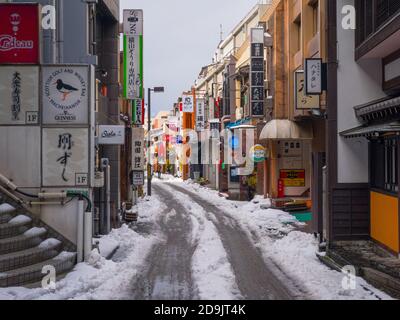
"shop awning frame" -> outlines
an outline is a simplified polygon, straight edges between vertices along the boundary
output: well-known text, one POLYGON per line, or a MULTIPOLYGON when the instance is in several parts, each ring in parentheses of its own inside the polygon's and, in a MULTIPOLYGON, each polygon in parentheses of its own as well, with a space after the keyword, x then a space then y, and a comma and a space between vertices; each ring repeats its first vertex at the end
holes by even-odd
POLYGON ((398 135, 400 132, 400 121, 395 121, 397 122, 378 124, 367 126, 360 126, 338 133, 343 137, 348 139, 353 138, 358 138, 363 137, 367 138, 378 137, 383 134, 393 133, 398 135))
POLYGON ((300 123, 284 119, 276 119, 268 122, 263 129, 260 135, 260 140, 311 140, 314 138, 313 129, 312 123, 308 122, 300 123))
POLYGON ((355 115, 361 122, 365 123, 374 122, 372 121, 382 120, 390 118, 392 119, 397 116, 398 119, 400 116, 400 97, 393 98, 386 98, 374 101, 367 104, 362 105, 354 107, 355 115))

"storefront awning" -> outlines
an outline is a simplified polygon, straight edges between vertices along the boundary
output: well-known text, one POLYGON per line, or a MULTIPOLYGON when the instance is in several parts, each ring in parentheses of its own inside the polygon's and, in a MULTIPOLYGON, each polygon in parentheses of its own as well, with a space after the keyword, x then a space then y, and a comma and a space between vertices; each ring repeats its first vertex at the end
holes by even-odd
POLYGON ((378 136, 381 134, 389 133, 394 132, 392 133, 400 132, 400 122, 391 122, 393 123, 377 124, 378 125, 362 126, 358 127, 341 132, 340 135, 346 138, 371 137, 378 136))
POLYGON ((287 120, 276 120, 269 121, 263 129, 260 136, 260 140, 266 140, 270 139, 275 140, 308 140, 313 139, 313 129, 311 123, 304 123, 300 124, 293 121, 287 120))

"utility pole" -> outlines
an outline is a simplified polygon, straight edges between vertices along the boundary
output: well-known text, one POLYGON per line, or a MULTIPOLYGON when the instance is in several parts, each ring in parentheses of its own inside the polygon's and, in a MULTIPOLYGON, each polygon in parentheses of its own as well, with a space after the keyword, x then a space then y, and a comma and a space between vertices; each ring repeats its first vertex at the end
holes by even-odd
POLYGON ((147 195, 151 197, 151 178, 152 180, 151 173, 150 153, 151 141, 151 133, 150 135, 151 127, 151 93, 152 89, 148 87, 148 111, 147 109, 148 115, 148 136, 147 151, 148 155, 147 160, 147 195))

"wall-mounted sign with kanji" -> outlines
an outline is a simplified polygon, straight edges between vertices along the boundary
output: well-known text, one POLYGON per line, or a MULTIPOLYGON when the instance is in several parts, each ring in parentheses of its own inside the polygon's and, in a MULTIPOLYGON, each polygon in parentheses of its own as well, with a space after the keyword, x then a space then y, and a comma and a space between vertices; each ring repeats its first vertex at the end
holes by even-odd
POLYGON ((304 71, 296 71, 295 74, 295 109, 301 110, 318 109, 320 108, 320 96, 318 95, 308 95, 306 94, 305 85, 305 80, 304 71))
POLYGON ((250 92, 251 90, 250 98, 250 109, 252 117, 264 117, 265 93, 264 81, 265 77, 264 50, 264 28, 251 28, 251 44, 250 49, 251 53, 250 70, 250 85, 251 83, 250 92))
POLYGON ((0 125, 35 125, 39 124, 39 67, 33 66, 25 66, 16 65, 12 66, 0 66, 0 125))
POLYGON ((135 171, 143 171, 144 169, 144 129, 142 128, 132 128, 132 170, 135 171))
POLYGON ((44 128, 42 134, 42 187, 61 187, 68 186, 72 187, 79 186, 88 186, 89 182, 89 130, 81 128, 44 128))
POLYGON ((305 86, 307 95, 321 95, 323 90, 322 88, 323 72, 323 68, 322 59, 318 58, 311 58, 305 60, 305 86))

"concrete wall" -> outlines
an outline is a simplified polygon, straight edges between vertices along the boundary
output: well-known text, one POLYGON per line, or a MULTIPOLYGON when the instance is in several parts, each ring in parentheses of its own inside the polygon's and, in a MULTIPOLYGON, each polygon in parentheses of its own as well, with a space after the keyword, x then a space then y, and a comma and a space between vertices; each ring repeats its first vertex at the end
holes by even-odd
MULTIPOLYGON (((354 5, 354 0, 338 0, 337 7, 338 24, 337 27, 338 49, 338 132, 361 125, 356 118, 353 107, 359 105, 384 97, 385 95, 381 88, 381 82, 375 79, 381 79, 381 61, 377 59, 364 60, 359 63, 355 62, 355 30, 344 30, 342 27, 342 16, 341 11, 344 5, 354 5)), ((338 183, 368 183, 368 145, 367 140, 363 138, 346 140, 339 136, 338 141, 338 183)))

